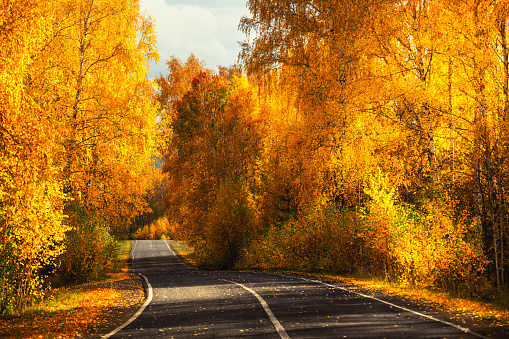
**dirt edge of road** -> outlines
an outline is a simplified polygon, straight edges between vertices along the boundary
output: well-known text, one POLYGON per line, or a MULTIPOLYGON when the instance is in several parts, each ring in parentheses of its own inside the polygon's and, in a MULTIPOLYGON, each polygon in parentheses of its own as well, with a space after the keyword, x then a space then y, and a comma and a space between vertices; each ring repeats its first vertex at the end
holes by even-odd
POLYGON ((89 328, 84 338, 99 338, 107 334, 123 324, 135 314, 142 305, 146 297, 146 288, 142 278, 138 275, 133 273, 128 273, 126 279, 110 282, 104 284, 94 285, 93 288, 108 288, 116 290, 119 296, 115 304, 109 308, 93 326, 93 328, 89 328))

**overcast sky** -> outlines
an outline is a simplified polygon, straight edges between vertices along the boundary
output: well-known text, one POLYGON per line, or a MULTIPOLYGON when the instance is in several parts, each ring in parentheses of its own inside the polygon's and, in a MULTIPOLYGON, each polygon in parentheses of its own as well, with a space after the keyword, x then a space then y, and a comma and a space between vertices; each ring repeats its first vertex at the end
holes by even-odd
POLYGON ((161 73, 166 75, 166 62, 173 54, 184 62, 192 52, 200 60, 205 61, 206 67, 217 70, 217 66, 227 66, 236 62, 240 49, 238 42, 245 40, 245 35, 238 30, 239 21, 242 16, 250 16, 244 0, 141 0, 142 10, 148 11, 156 23, 157 36, 160 59, 157 64, 152 64, 150 70, 150 78, 157 76, 161 73))

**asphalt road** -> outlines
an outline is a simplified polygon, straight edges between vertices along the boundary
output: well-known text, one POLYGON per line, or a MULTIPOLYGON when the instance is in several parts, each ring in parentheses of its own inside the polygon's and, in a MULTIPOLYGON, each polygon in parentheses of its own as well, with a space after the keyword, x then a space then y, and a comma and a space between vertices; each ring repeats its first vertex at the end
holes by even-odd
POLYGON ((145 240, 136 242, 132 255, 134 259, 134 270, 145 277, 150 291, 147 301, 137 317, 109 337, 114 338, 130 338, 134 337, 157 338, 231 338, 238 337, 261 338, 478 338, 483 336, 447 321, 442 321, 434 316, 410 309, 386 300, 361 293, 348 286, 312 280, 300 277, 266 273, 222 272, 199 270, 180 261, 170 247, 169 242, 145 240))

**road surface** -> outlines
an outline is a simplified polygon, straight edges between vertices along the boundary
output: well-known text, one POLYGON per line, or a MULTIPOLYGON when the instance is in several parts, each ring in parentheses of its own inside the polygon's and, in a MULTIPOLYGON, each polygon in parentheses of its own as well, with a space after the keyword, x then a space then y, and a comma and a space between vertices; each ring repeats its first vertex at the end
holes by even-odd
POLYGON ((479 334, 462 327, 381 299, 361 293, 352 288, 294 276, 266 273, 211 271, 200 270, 180 261, 169 245, 169 241, 157 240, 136 241, 133 247, 134 270, 146 279, 149 294, 145 304, 129 323, 107 335, 108 338, 233 338, 237 337, 262 338, 483 338, 479 334))

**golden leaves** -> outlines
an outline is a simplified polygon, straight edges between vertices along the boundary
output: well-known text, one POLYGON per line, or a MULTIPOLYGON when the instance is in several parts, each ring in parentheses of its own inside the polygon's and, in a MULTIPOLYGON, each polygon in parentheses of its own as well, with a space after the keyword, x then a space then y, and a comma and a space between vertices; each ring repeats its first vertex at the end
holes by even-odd
POLYGON ((147 58, 156 57, 152 24, 148 19, 142 19, 137 1, 88 1, 77 3, 66 0, 48 2, 2 1, 0 15, 0 235, 1 272, 8 272, 0 276, 0 313, 25 306, 37 295, 40 283, 37 277, 39 269, 62 252, 64 235, 70 224, 64 213, 64 204, 72 200, 98 211, 121 233, 129 221, 146 208, 143 196, 150 183, 150 156, 152 152, 156 109, 152 101, 153 93, 152 83, 146 78, 147 58), (138 44, 138 37, 145 44, 138 44))
MULTIPOLYGON (((102 317, 109 313, 109 309, 119 305, 119 290, 103 287, 109 285, 115 286, 118 282, 133 279, 125 274, 112 274, 110 278, 105 281, 85 284, 69 289, 61 289, 55 290, 40 304, 35 305, 22 315, 14 315, 0 319, 0 335, 12 338, 36 338, 47 337, 60 338, 79 337, 95 328, 102 317)), ((127 294, 122 290, 122 297, 131 299, 120 300, 122 307, 127 307, 141 301, 144 297, 144 291, 140 290, 135 293, 127 294)), ((109 320, 119 321, 113 318, 109 320)))

